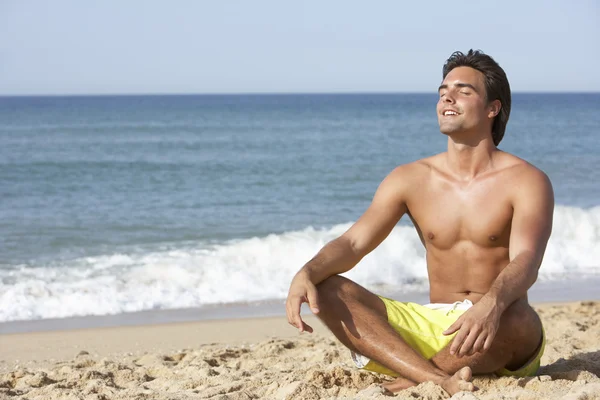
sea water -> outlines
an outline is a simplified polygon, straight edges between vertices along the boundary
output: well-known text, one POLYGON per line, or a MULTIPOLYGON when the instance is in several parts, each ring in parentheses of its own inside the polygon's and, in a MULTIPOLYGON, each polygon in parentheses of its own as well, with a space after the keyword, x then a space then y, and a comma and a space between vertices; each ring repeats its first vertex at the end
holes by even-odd
MULTIPOLYGON (((435 110, 437 94, 357 94, 349 95, 110 96, 88 97, 0 97, 0 322, 77 316, 112 315, 135 311, 201 307, 285 299, 293 274, 327 242, 342 234, 363 213, 382 179, 396 166, 446 150, 447 139, 439 132, 435 110)), ((545 171, 552 181, 556 198, 554 228, 540 272, 540 281, 567 282, 600 276, 600 94, 515 94, 507 132, 499 148, 518 155, 545 171)), ((427 288, 424 248, 410 223, 404 218, 382 244, 346 275, 369 288, 399 292, 424 292, 427 288)))

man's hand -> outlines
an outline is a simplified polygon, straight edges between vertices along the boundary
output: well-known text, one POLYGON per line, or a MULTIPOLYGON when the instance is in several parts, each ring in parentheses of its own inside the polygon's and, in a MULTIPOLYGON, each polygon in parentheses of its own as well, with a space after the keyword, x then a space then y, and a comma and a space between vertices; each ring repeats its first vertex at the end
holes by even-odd
POLYGON ((304 322, 300 316, 300 312, 302 303, 307 302, 312 312, 316 315, 319 311, 318 304, 318 296, 316 287, 308 278, 301 274, 297 274, 292 281, 288 295, 286 306, 286 310, 288 321, 291 325, 299 329, 300 333, 306 331, 310 333, 313 333, 313 328, 304 322))
POLYGON ((479 352, 483 353, 489 350, 497 332, 501 315, 501 312, 493 301, 489 300, 484 297, 477 303, 458 318, 456 322, 443 332, 444 335, 450 335, 458 331, 452 342, 450 349, 450 354, 461 357, 479 352))

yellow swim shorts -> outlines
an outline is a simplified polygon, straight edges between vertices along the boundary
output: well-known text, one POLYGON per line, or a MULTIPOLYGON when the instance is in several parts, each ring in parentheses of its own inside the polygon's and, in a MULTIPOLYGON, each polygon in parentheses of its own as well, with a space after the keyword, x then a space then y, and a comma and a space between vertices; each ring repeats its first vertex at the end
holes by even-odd
MULTIPOLYGON (((424 306, 414 303, 405 303, 379 296, 386 306, 389 325, 393 327, 404 340, 408 344, 425 358, 429 360, 451 342, 455 334, 446 336, 442 333, 466 311, 473 305, 469 300, 452 304, 433 304, 424 306)), ((544 334, 539 349, 529 362, 515 372, 504 369, 497 371, 496 375, 522 377, 535 375, 539 367, 545 344, 545 336, 544 334)), ((362 355, 352 352, 352 358, 358 368, 393 376, 399 376, 395 372, 362 355)))

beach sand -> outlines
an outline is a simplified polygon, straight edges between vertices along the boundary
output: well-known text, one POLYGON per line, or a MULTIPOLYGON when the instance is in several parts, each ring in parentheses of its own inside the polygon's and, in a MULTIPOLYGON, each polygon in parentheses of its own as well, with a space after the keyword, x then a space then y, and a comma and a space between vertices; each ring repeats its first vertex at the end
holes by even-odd
MULTIPOLYGON (((332 398, 367 399, 389 399, 379 391, 379 384, 389 378, 355 369, 347 351, 313 316, 305 317, 317 329, 314 334, 300 334, 287 324, 285 317, 229 320, 159 325, 11 334, 0 335, 0 399, 170 399, 327 399, 332 398)), ((539 376, 528 378, 475 377, 474 382, 478 390, 474 393, 457 393, 454 399, 600 399, 600 300, 570 303, 536 305, 547 331, 547 345, 539 376)), ((448 397, 441 388, 430 382, 399 392, 395 397, 401 399, 442 399, 448 397)))

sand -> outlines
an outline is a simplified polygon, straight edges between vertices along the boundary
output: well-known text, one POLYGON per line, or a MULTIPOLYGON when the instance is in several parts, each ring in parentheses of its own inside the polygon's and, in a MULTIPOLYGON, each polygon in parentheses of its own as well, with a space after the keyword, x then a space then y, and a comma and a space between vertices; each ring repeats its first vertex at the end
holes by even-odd
MULTIPOLYGON (((0 399, 219 399, 328 399, 332 398, 365 399, 388 399, 378 387, 387 377, 358 370, 351 363, 348 351, 335 340, 328 331, 313 318, 307 318, 317 328, 314 334, 299 334, 282 318, 253 319, 37 333, 0 335, 0 399)), ((539 376, 528 378, 475 377, 474 382, 478 390, 474 393, 459 392, 453 399, 600 399, 600 301, 582 302, 536 306, 547 330, 547 346, 539 376)), ((434 400, 448 398, 441 388, 430 382, 399 392, 395 397, 401 399, 427 399, 434 400)))

